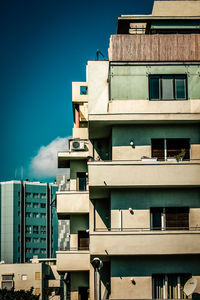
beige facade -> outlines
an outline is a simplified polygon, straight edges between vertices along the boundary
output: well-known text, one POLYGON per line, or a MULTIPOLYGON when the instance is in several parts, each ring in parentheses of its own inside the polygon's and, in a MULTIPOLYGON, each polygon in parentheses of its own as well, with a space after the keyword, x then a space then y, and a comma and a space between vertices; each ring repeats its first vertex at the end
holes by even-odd
POLYGON ((70 167, 70 190, 57 192, 57 208, 58 218, 62 220, 70 220, 70 244, 68 249, 60 249, 57 253, 57 271, 65 277, 66 298, 75 300, 126 299, 185 299, 184 286, 188 279, 193 278, 197 279, 197 286, 193 292, 195 297, 200 295, 200 137, 200 53, 199 49, 200 33, 200 1, 155 1, 152 15, 126 15, 118 18, 117 34, 111 36, 108 52, 109 61, 89 61, 87 67, 87 82, 76 82, 72 84, 74 122, 73 137, 69 144, 69 151, 58 153, 58 160, 63 167, 70 167), (99 271, 95 264, 97 258, 103 262, 99 271))
POLYGON ((0 281, 1 289, 5 288, 9 289, 14 288, 15 291, 22 290, 29 290, 33 287, 33 295, 40 295, 39 300, 47 300, 51 299, 60 300, 62 297, 63 291, 61 277, 57 272, 56 263, 56 259, 43 259, 33 258, 32 263, 16 264, 0 264, 0 281))

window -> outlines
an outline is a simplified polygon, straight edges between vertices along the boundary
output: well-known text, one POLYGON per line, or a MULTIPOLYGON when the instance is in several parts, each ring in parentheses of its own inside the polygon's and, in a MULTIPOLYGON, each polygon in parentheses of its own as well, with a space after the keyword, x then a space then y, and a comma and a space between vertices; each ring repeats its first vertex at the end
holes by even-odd
POLYGON ((40 233, 45 234, 46 232, 46 226, 41 226, 40 229, 40 233))
POLYGON ((184 285, 186 282, 191 276, 190 274, 156 274, 152 276, 152 298, 155 299, 185 299, 187 298, 185 294, 183 293, 183 289, 184 285))
POLYGON ((39 243, 39 238, 33 238, 33 243, 39 243))
POLYGON ((39 252, 39 248, 33 248, 33 252, 34 254, 38 254, 39 252))
POLYGON ((46 213, 41 213, 40 216, 41 214, 41 218, 46 218, 46 213))
POLYGON ((41 254, 46 254, 46 249, 45 248, 41 248, 41 254))
POLYGON ((44 199, 46 198, 46 194, 45 193, 41 193, 40 196, 43 200, 44 199))
POLYGON ((168 207, 164 208, 160 207, 155 207, 150 209, 151 219, 151 229, 156 230, 188 230, 189 228, 189 208, 187 207, 168 207))
POLYGON ((35 295, 40 295, 40 288, 35 288, 35 295))
POLYGON ((172 158, 178 160, 189 160, 190 158, 190 140, 188 139, 181 139, 170 138, 166 139, 152 139, 152 157, 154 157, 158 159, 159 160, 167 160, 172 158))
POLYGON ((21 280, 27 280, 28 278, 29 277, 25 274, 24 274, 22 275, 21 276, 21 280))
POLYGON ((1 288, 2 286, 2 290, 3 289, 11 290, 13 286, 13 281, 2 281, 1 288))
POLYGON ((26 198, 31 198, 32 197, 32 193, 26 192, 25 195, 26 198))
POLYGON ((12 274, 4 274, 6 275, 2 275, 2 280, 6 280, 4 281, 9 280, 13 280, 14 275, 12 274))
POLYGON ((35 199, 39 198, 39 194, 37 193, 33 193, 33 198, 37 198, 35 199))
POLYGON ((149 78, 149 99, 152 100, 182 100, 187 99, 187 79, 186 75, 150 75, 149 78))
POLYGON ((33 232, 34 234, 38 234, 39 232, 39 226, 33 226, 33 232))
POLYGON ((31 243, 32 241, 31 237, 26 237, 26 241, 27 243, 31 243))
POLYGON ((25 232, 31 234, 32 233, 32 229, 30 225, 26 225, 26 229, 25 232))
POLYGON ((46 208, 46 203, 41 203, 40 206, 42 208, 46 208))
POLYGON ((35 272, 35 280, 40 280, 40 272, 35 272))
POLYGON ((25 206, 27 207, 25 208, 30 208, 31 206, 31 202, 26 202, 25 206))
POLYGON ((40 241, 42 243, 46 243, 46 238, 41 238, 40 241))
POLYGON ((88 87, 86 86, 80 86, 80 95, 87 95, 88 93, 88 87))
POLYGON ((26 218, 30 218, 31 216, 31 212, 26 212, 26 218))
POLYGON ((31 251, 32 253, 31 248, 26 248, 26 253, 31 253, 31 251))
POLYGON ((39 203, 33 203, 33 208, 39 208, 39 203))
POLYGON ((39 218, 39 213, 33 213, 33 218, 39 218))

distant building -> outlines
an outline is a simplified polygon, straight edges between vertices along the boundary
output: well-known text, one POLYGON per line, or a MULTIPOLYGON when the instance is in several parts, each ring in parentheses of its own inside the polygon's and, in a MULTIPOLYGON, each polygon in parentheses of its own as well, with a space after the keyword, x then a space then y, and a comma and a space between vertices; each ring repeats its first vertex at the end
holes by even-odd
POLYGON ((1 289, 5 288, 9 290, 13 287, 15 291, 20 290, 30 290, 31 287, 33 287, 33 294, 40 295, 40 300, 48 300, 46 299, 60 300, 63 293, 63 286, 61 276, 57 273, 56 268, 56 259, 41 259, 35 258, 30 261, 33 263, 15 264, 0 264, 0 287, 1 289))
POLYGON ((0 183, 0 259, 6 263, 20 263, 28 262, 35 254, 40 258, 47 258, 54 257, 57 249, 58 237, 58 224, 55 206, 55 195, 58 188, 56 184, 24 181, 9 181, 0 183))

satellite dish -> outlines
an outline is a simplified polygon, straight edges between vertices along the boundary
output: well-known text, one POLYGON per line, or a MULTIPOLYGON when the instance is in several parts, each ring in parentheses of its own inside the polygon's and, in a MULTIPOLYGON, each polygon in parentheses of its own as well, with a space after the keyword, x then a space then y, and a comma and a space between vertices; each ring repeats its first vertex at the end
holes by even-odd
POLYGON ((197 284, 197 279, 192 277, 193 278, 191 278, 186 282, 184 286, 183 291, 186 296, 188 296, 192 294, 196 288, 197 284))

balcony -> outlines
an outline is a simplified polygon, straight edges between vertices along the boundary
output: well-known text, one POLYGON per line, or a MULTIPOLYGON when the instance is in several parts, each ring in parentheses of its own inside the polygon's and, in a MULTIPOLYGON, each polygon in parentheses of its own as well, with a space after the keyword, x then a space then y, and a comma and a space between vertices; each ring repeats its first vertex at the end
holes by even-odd
POLYGON ((59 191, 61 192, 57 192, 57 213, 59 214, 63 214, 84 213, 89 213, 89 193, 86 191, 59 191))
POLYGON ((89 177, 89 185, 90 189, 98 188, 102 188, 106 189, 111 188, 128 187, 168 187, 191 186, 200 186, 200 160, 194 160, 178 162, 174 161, 163 161, 165 162, 157 161, 152 161, 126 161, 90 162, 88 163, 89 177))
POLYGON ((129 124, 176 124, 199 123, 200 117, 200 102, 199 98, 194 100, 188 100, 180 101, 176 100, 170 101, 161 101, 139 100, 117 100, 109 101, 108 108, 108 113, 102 114, 89 114, 89 133, 91 139, 100 138, 106 137, 111 130, 112 126, 122 124, 126 125, 129 124))
POLYGON ((89 270, 90 264, 90 256, 89 251, 57 251, 57 270, 58 272, 69 271, 85 271, 89 270))
POLYGON ((72 102, 75 103, 83 103, 88 102, 88 83, 86 82, 72 82, 72 102))
POLYGON ((89 154, 89 150, 88 141, 83 139, 70 139, 69 142, 69 149, 71 150, 65 151, 59 151, 58 154, 58 168, 66 168, 70 167, 70 161, 73 160, 83 160, 88 158, 89 154))
POLYGON ((109 56, 109 60, 117 62, 118 61, 149 61, 147 62, 154 61, 152 62, 161 61, 172 61, 176 62, 189 61, 200 61, 200 53, 198 49, 198 45, 200 44, 200 34, 164 34, 148 35, 144 34, 134 35, 120 34, 118 35, 112 35, 110 39, 109 56))
POLYGON ((127 229, 122 231, 111 229, 114 231, 102 232, 94 232, 90 234, 90 251, 91 255, 138 255, 175 254, 198 254, 200 251, 200 227, 196 228, 190 228, 190 230, 181 230, 159 231, 150 231, 150 229, 127 229))

